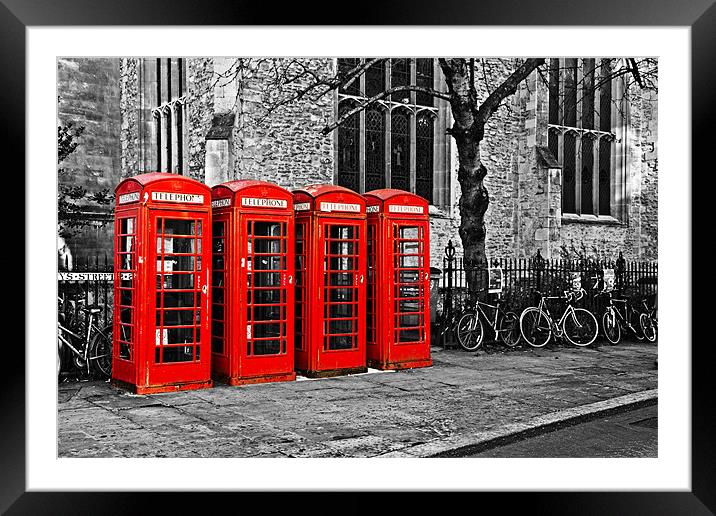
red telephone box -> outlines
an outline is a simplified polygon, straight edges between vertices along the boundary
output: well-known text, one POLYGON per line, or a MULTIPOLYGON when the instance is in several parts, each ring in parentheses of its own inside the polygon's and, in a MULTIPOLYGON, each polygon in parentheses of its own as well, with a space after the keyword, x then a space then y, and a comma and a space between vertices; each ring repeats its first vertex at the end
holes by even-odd
POLYGON ((430 260, 428 203, 425 199, 405 191, 393 189, 381 189, 366 193, 368 263, 367 284, 367 361, 369 366, 381 369, 402 369, 432 366, 430 354, 430 317, 429 298, 430 260))
POLYGON ((114 318, 112 384, 140 394, 211 387, 209 341, 209 274, 211 255, 210 198, 211 192, 208 186, 186 177, 167 173, 148 173, 124 179, 116 188, 114 275, 114 318))
POLYGON ((332 376, 366 371, 365 328, 366 219, 365 212, 365 198, 346 188, 333 185, 311 185, 293 191, 294 199, 296 246, 296 299, 295 340, 296 370, 313 377, 332 376))
POLYGON ((292 193, 272 183, 252 180, 240 180, 223 183, 212 189, 213 234, 212 287, 212 376, 231 385, 290 380, 295 380, 293 333, 294 305, 294 234, 292 193))

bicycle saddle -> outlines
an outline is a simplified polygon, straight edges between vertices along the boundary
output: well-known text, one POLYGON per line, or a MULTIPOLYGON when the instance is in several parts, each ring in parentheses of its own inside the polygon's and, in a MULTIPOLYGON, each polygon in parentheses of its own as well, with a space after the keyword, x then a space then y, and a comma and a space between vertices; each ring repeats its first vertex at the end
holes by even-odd
POLYGON ((98 305, 90 305, 92 306, 83 307, 81 310, 86 313, 91 314, 97 314, 102 312, 104 310, 98 305))

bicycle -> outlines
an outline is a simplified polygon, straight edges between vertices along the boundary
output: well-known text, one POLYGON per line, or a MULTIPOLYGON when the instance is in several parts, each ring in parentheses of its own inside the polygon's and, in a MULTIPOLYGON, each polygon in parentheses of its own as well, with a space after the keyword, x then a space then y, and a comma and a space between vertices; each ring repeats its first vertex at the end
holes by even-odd
POLYGON ((657 339, 657 329, 658 321, 656 311, 656 303, 651 307, 647 302, 647 296, 641 298, 639 308, 644 310, 640 311, 639 320, 639 324, 643 335, 646 340, 650 342, 655 342, 657 339))
POLYGON ((519 329, 519 320, 517 314, 511 311, 503 309, 503 300, 498 297, 495 306, 477 299, 473 308, 466 311, 462 314, 457 323, 457 335, 460 346, 467 351, 473 351, 479 348, 484 338, 484 328, 482 320, 484 319, 492 330, 495 336, 495 341, 499 340, 508 347, 515 347, 519 342, 521 337, 519 329), (494 314, 492 321, 484 308, 492 309, 494 314))
MULTIPOLYGON (((111 377, 112 359, 112 325, 110 324, 102 328, 97 325, 95 321, 96 315, 102 312, 102 308, 95 305, 79 309, 87 315, 87 323, 84 328, 74 328, 78 331, 74 331, 64 326, 58 319, 58 378, 60 373, 62 359, 61 355, 63 347, 71 351, 74 365, 79 369, 86 369, 87 374, 96 373, 105 378, 111 377)), ((61 312, 59 318, 63 318, 61 312)), ((63 301, 58 297, 59 302, 63 301)))
POLYGON ((596 339, 598 331, 598 324, 594 315, 589 311, 583 308, 575 308, 574 303, 584 297, 585 291, 581 288, 575 292, 565 291, 563 296, 548 296, 537 290, 533 291, 540 296, 539 305, 525 308, 520 317, 520 329, 522 336, 531 346, 539 348, 544 346, 550 341, 553 332, 558 339, 564 337, 574 345, 582 347, 590 345, 596 339), (559 320, 555 321, 546 302, 550 299, 561 299, 566 301, 567 305, 559 320))
POLYGON ((610 343, 616 344, 621 340, 622 330, 630 332, 639 342, 645 338, 644 330, 640 321, 642 312, 636 310, 632 302, 626 298, 614 298, 613 292, 607 292, 609 299, 604 313, 602 316, 602 327, 605 336, 610 343))
POLYGON ((452 310, 449 320, 444 320, 442 323, 442 328, 440 332, 436 337, 435 343, 442 342, 443 346, 444 348, 446 344, 447 333, 452 331, 454 336, 457 335, 457 323, 462 314, 462 310, 452 310))

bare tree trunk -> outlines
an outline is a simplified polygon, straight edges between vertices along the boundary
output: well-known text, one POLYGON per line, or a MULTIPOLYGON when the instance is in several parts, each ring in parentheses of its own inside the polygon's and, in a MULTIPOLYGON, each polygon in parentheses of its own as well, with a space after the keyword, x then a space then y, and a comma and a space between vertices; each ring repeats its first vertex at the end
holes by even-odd
POLYGON ((484 217, 490 202, 489 195, 483 181, 488 172, 480 159, 480 144, 484 136, 485 125, 490 117, 496 112, 503 100, 514 93, 521 82, 540 65, 544 64, 544 58, 528 59, 521 63, 482 103, 478 104, 474 80, 474 60, 440 58, 439 62, 446 80, 454 123, 448 131, 456 141, 459 163, 458 178, 461 188, 461 197, 459 203, 461 219, 459 233, 463 245, 464 261, 467 270, 466 274, 470 296, 473 300, 479 291, 487 284, 485 242, 486 232, 484 217))
POLYGON ((461 189, 461 196, 459 202, 460 218, 459 234, 463 245, 464 262, 470 297, 473 301, 480 290, 486 287, 486 277, 485 270, 487 263, 485 245, 486 229, 484 219, 490 201, 488 191, 483 182, 488 172, 479 157, 479 141, 473 140, 463 141, 456 137, 459 159, 458 179, 461 189))
POLYGON ((459 229, 459 233, 463 245, 464 263, 467 273, 467 281, 470 294, 473 299, 484 282, 483 277, 476 269, 482 269, 486 266, 485 243, 486 230, 484 222, 484 216, 489 205, 489 196, 483 181, 488 172, 480 159, 479 147, 484 135, 484 122, 478 115, 476 92, 472 78, 472 68, 464 59, 440 60, 451 97, 451 108, 455 124, 448 131, 456 141, 459 162, 458 179, 461 189, 459 205, 461 219, 459 229))

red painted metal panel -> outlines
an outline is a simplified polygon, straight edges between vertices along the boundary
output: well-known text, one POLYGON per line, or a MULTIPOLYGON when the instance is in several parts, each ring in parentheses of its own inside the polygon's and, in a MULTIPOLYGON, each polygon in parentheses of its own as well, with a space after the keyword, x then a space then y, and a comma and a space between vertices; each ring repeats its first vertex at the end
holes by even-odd
POLYGON ((393 189, 382 189, 365 193, 370 243, 368 259, 372 267, 368 272, 369 284, 368 327, 375 329, 368 334, 367 365, 381 369, 401 369, 430 366, 430 327, 429 284, 430 257, 428 204, 425 199, 405 191, 393 189))
POLYGON ((212 191, 212 208, 214 220, 213 272, 214 304, 212 327, 212 373, 215 378, 233 385, 295 379, 294 364, 294 242, 293 197, 290 192, 274 184, 262 181, 242 180, 228 182, 214 187, 212 191), (223 232, 220 237, 216 235, 217 230, 223 232))
POLYGON ((113 384, 140 394, 210 387, 209 322, 210 318, 209 291, 209 274, 211 253, 210 190, 206 185, 185 177, 163 173, 149 173, 126 179, 116 187, 115 234, 115 297, 113 363, 113 384))
POLYGON ((296 346, 296 369, 309 376, 327 376, 366 371, 365 322, 366 225, 365 202, 362 196, 348 189, 334 185, 311 185, 294 191, 295 222, 300 236, 297 249, 298 262, 297 273, 299 297, 297 297, 298 335, 301 340, 296 346))

